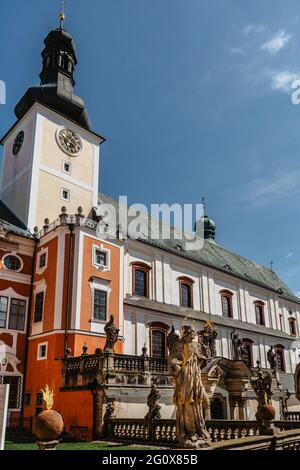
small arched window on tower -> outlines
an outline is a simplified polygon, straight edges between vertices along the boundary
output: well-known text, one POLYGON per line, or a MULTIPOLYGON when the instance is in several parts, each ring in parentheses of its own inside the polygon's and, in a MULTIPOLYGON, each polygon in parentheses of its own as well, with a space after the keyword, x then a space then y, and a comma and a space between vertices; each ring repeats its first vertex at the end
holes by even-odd
POLYGON ((132 291, 133 295, 144 297, 149 297, 149 272, 152 268, 150 266, 144 263, 140 262, 133 262, 132 265, 132 291))
POLYGON ((242 357, 244 361, 248 366, 249 367, 253 367, 253 350, 252 346, 253 342, 251 339, 243 338, 242 341, 242 357))
POLYGON ((261 301, 256 301, 254 302, 255 312, 256 324, 265 326, 264 306, 264 303, 261 301))
POLYGON ((276 361, 278 370, 285 372, 285 365, 284 350, 284 346, 279 344, 278 343, 275 347, 276 361))
POLYGON ((221 296, 222 310, 222 315, 225 317, 229 318, 233 318, 232 299, 233 293, 227 290, 221 290, 220 292, 221 296))
POLYGON ((169 326, 159 322, 154 322, 149 325, 150 327, 150 356, 157 358, 166 358, 167 354, 167 333, 169 326))
POLYGON ((290 335, 292 336, 296 336, 296 321, 294 317, 291 317, 288 319, 289 323, 289 327, 290 335))
POLYGON ((193 285, 194 281, 187 277, 183 276, 178 278, 179 284, 180 303, 180 307, 193 308, 193 285))

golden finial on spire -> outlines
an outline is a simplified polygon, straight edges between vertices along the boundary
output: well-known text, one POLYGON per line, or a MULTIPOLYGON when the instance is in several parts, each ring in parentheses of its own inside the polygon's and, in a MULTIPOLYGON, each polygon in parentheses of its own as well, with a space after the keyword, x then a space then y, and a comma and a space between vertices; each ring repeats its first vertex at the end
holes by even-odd
POLYGON ((62 1, 60 15, 59 14, 60 24, 60 29, 62 29, 64 25, 65 15, 65 11, 64 13, 65 7, 65 1, 62 1))

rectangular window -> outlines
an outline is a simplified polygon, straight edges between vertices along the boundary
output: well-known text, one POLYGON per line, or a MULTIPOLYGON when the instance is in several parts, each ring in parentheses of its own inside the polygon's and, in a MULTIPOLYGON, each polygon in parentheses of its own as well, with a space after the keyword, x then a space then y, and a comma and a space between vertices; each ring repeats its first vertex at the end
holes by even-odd
POLYGON ((222 301, 222 310, 223 316, 228 318, 232 318, 232 310, 231 297, 227 295, 223 294, 222 295, 221 299, 222 301))
POLYGON ((291 319, 289 321, 290 335, 295 336, 296 336, 296 331, 295 320, 291 319))
POLYGON ((42 343, 44 344, 39 344, 38 347, 38 359, 46 359, 47 355, 47 343, 42 343))
POLYGON ((18 330, 24 330, 25 323, 26 309, 26 302, 23 300, 16 299, 12 298, 11 301, 10 306, 9 325, 9 329, 18 330))
POLYGON ((138 295, 139 296, 147 297, 147 276, 148 274, 144 271, 139 269, 135 269, 134 272, 134 294, 138 295))
POLYGON ((61 199, 65 201, 69 201, 70 199, 70 191, 68 189, 62 188, 61 191, 61 199))
POLYGON ((9 392, 9 400, 8 407, 11 409, 15 409, 19 408, 19 404, 21 379, 19 376, 4 376, 3 379, 3 384, 8 384, 10 385, 9 392))
POLYGON ((103 250, 96 249, 95 252, 94 257, 95 255, 94 261, 96 265, 107 267, 107 261, 108 253, 105 251, 101 251, 103 250))
POLYGON ((180 297, 182 307, 191 307, 191 286, 190 286, 187 284, 182 283, 180 284, 181 294, 181 299, 180 297))
POLYGON ((256 323, 259 325, 264 325, 264 311, 263 307, 259 305, 255 305, 256 323))
POLYGON ((152 331, 151 340, 151 356, 153 357, 164 358, 165 356, 165 352, 166 334, 164 331, 158 330, 154 330, 152 331))
POLYGON ((47 257, 46 253, 44 253, 40 255, 39 260, 39 267, 40 269, 46 266, 46 263, 47 257))
POLYGON ((93 309, 93 319, 98 320, 106 320, 107 316, 107 293, 108 292, 97 289, 94 290, 93 309))
POLYGON ((36 293, 35 299, 34 318, 34 323, 36 323, 42 321, 43 315, 44 294, 44 293, 45 292, 41 292, 37 294, 36 293))
POLYGON ((71 164, 69 162, 65 162, 64 160, 63 165, 63 171, 69 174, 71 173, 71 164))
POLYGON ((7 309, 8 307, 8 298, 3 296, 0 296, 0 328, 6 328, 7 309))

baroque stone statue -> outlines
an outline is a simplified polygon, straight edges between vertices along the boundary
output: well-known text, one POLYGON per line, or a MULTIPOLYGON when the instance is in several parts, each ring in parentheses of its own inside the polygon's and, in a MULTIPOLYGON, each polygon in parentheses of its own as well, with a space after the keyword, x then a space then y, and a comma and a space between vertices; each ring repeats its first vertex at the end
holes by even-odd
POLYGON ((104 349, 104 350, 110 352, 114 352, 114 346, 117 341, 118 337, 119 331, 114 323, 114 316, 112 315, 111 314, 109 322, 105 325, 104 330, 106 334, 106 343, 104 349))
POLYGON ((147 399, 147 403, 149 410, 145 417, 145 421, 148 425, 152 420, 159 419, 161 418, 161 414, 160 412, 161 406, 157 403, 158 401, 161 397, 161 395, 159 391, 156 386, 157 385, 151 385, 151 390, 149 394, 147 399))
POLYGON ((233 360, 242 360, 242 341, 239 337, 238 331, 237 333, 236 330, 233 330, 231 334, 232 345, 233 351, 233 360))
POLYGON ((173 336, 173 341, 168 360, 170 372, 174 378, 175 385, 174 396, 174 403, 176 406, 176 423, 178 442, 179 446, 185 448, 198 448, 210 446, 210 438, 205 425, 205 414, 209 404, 209 400, 201 379, 201 368, 206 362, 207 358, 205 349, 202 344, 195 340, 195 333, 190 325, 183 326, 181 338, 173 336))
POLYGON ((276 429, 271 427, 271 422, 275 417, 275 410, 271 403, 271 398, 273 394, 272 389, 272 375, 270 372, 259 369, 256 375, 250 379, 251 385, 257 396, 258 406, 256 414, 256 418, 259 424, 260 432, 262 434, 271 434, 276 429))
POLYGON ((206 350, 208 358, 211 359, 215 357, 216 357, 216 339, 218 335, 218 334, 214 327, 214 323, 211 321, 207 321, 204 326, 204 329, 198 332, 198 336, 199 340, 202 344, 206 350))
POLYGON ((274 351, 274 346, 270 346, 270 348, 267 353, 267 358, 271 369, 276 369, 277 365, 276 355, 274 351))

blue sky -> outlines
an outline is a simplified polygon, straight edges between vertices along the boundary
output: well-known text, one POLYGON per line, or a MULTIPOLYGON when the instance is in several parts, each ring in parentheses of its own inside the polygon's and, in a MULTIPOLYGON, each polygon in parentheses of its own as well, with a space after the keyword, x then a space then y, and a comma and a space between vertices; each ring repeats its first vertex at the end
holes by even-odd
MULTIPOLYGON (((76 93, 85 99, 94 129, 107 138, 102 150, 101 191, 116 197, 120 194, 128 195, 129 203, 198 203, 205 195, 207 212, 217 223, 217 241, 226 248, 268 266, 274 260, 274 269, 295 292, 300 292, 299 200, 300 190, 300 107, 291 103, 291 82, 300 76, 300 6, 298 0, 250 0, 127 0, 66 0, 66 27, 73 35, 77 46, 79 62, 76 73, 76 93)), ((28 86, 38 83, 44 36, 58 25, 59 0, 0 0, 0 34, 1 54, 0 79, 7 83, 7 105, 0 105, 0 133, 4 134, 14 121, 13 108, 28 86)))

